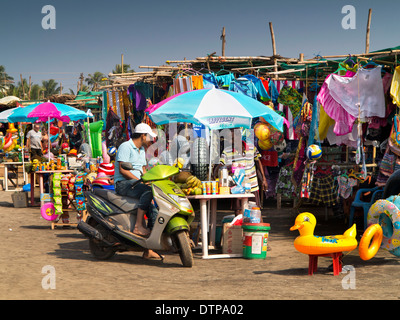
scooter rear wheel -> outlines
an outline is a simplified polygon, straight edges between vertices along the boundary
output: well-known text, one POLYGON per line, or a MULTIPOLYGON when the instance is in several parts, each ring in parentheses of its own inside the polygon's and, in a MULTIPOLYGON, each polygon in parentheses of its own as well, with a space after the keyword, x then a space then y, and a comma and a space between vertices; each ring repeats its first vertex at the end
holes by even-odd
MULTIPOLYGON (((93 239, 89 239, 89 246, 91 253, 96 259, 101 260, 107 260, 111 258, 115 255, 116 251, 112 248, 106 246, 97 240, 93 239)), ((95 228, 106 238, 107 237, 107 233, 105 229, 99 224, 95 224, 97 225, 91 225, 95 228)))
POLYGON ((193 265, 193 256, 192 251, 189 240, 186 230, 181 230, 174 234, 173 239, 174 237, 175 244, 178 249, 181 261, 184 267, 192 267, 193 265))

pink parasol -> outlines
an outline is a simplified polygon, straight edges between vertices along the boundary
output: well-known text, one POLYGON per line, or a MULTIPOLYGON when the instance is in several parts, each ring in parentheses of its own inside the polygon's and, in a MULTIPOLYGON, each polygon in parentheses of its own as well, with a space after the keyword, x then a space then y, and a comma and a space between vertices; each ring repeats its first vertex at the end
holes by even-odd
POLYGON ((40 104, 36 107, 29 113, 27 117, 32 118, 38 118, 37 122, 45 122, 49 120, 47 119, 55 119, 53 118, 60 120, 64 122, 70 122, 70 118, 67 116, 61 116, 61 112, 53 103, 49 102, 45 102, 40 104))
MULTIPOLYGON (((67 116, 61 116, 62 112, 57 108, 57 106, 52 103, 48 101, 48 102, 41 103, 36 106, 27 116, 29 118, 39 118, 35 121, 38 122, 44 122, 48 121, 49 131, 50 133, 50 119, 56 119, 60 120, 64 122, 70 122, 70 118, 67 116)), ((49 142, 48 155, 48 159, 50 162, 50 139, 49 142)))

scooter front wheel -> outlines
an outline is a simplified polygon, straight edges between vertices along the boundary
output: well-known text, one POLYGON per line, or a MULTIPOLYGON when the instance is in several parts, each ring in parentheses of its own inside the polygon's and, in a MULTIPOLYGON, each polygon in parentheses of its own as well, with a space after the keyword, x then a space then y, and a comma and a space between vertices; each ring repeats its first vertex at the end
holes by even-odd
POLYGON ((193 265, 193 257, 192 250, 190 244, 188 235, 186 230, 183 230, 176 232, 173 236, 174 241, 179 253, 181 261, 184 267, 192 267, 193 265))

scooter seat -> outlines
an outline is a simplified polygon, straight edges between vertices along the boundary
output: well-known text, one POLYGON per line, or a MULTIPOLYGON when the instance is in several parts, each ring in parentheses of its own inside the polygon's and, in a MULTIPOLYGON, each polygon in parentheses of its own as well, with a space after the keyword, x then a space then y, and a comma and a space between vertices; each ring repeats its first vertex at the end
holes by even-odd
POLYGON ((110 202, 114 205, 120 209, 125 212, 130 212, 138 208, 139 200, 139 199, 134 198, 126 196, 123 196, 119 195, 113 191, 105 189, 100 188, 96 188, 92 190, 94 194, 110 202))

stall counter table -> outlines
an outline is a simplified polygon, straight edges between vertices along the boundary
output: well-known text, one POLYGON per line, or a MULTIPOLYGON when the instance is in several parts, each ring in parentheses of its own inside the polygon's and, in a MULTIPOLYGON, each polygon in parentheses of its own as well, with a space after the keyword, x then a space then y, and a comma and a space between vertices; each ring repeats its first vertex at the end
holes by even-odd
MULTIPOLYGON (((18 175, 18 166, 22 166, 23 164, 23 162, 4 162, 2 163, 4 166, 4 190, 6 191, 10 191, 9 188, 9 183, 8 185, 9 179, 14 186, 16 190, 18 187, 19 182, 18 175), (15 173, 16 175, 16 179, 15 177, 16 182, 11 178, 8 177, 9 170, 15 173), (17 169, 13 169, 16 165, 17 169)), ((25 171, 23 169, 23 171, 25 175, 25 181, 27 181, 27 175, 25 171)))
MULTIPOLYGON (((35 177, 35 173, 39 178, 39 182, 40 198, 44 191, 44 174, 63 173, 71 173, 74 171, 72 170, 50 170, 46 171, 36 171, 31 173, 31 205, 33 206, 35 205, 34 200, 35 177)), ((41 201, 40 206, 44 206, 44 201, 41 201)))
POLYGON ((214 245, 215 241, 216 226, 217 204, 218 199, 241 199, 242 214, 247 204, 249 198, 255 198, 254 194, 250 193, 248 194, 225 194, 195 195, 191 195, 187 197, 190 200, 194 199, 200 201, 200 216, 202 239, 202 259, 227 258, 242 257, 242 254, 216 254, 208 255, 208 225, 207 202, 211 199, 210 222, 211 222, 210 229, 210 245, 214 245))

